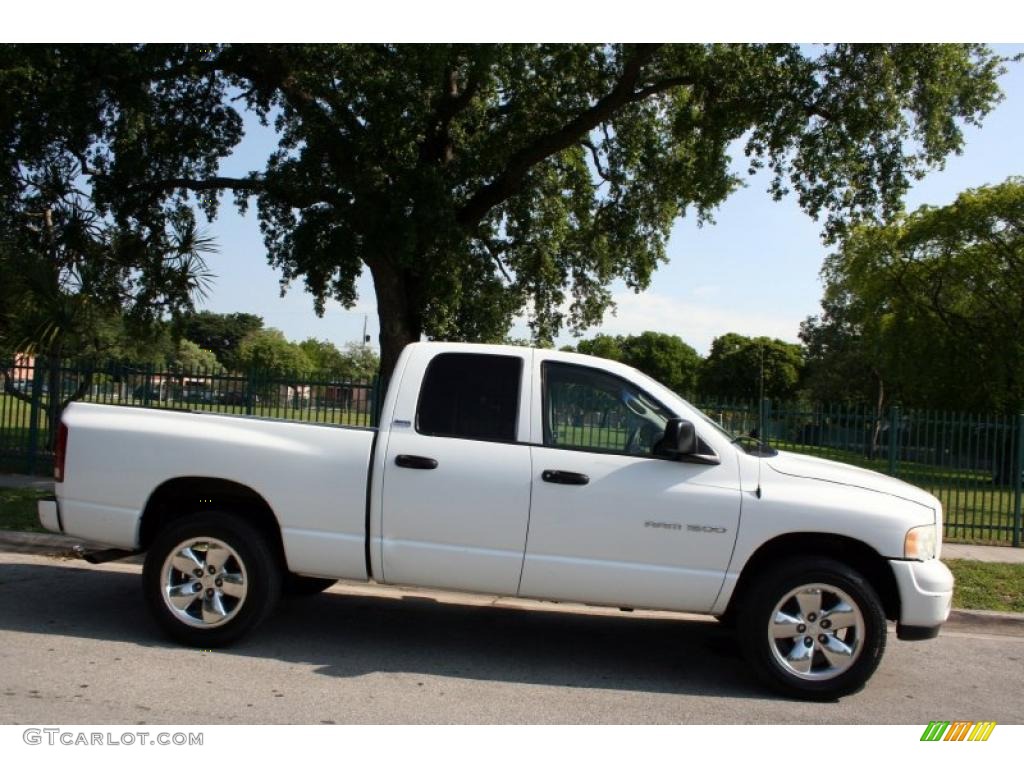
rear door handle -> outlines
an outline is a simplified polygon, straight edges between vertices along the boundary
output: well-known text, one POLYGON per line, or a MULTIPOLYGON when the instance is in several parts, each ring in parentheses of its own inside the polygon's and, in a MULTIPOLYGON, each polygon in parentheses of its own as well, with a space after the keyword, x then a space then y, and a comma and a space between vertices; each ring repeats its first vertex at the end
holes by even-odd
POLYGON ((438 464, 437 460, 432 458, 413 455, 398 455, 395 460, 395 464, 401 467, 413 469, 430 470, 437 468, 438 464))
POLYGON ((542 473, 542 478, 545 482, 570 485, 585 485, 589 483, 589 478, 586 474, 559 470, 544 470, 542 473))

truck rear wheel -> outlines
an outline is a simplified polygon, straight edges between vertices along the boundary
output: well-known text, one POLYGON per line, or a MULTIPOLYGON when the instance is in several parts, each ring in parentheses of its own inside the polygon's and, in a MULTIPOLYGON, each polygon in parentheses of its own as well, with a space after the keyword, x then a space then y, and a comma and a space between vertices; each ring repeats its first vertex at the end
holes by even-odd
POLYGON ((775 689, 789 696, 812 700, 829 700, 858 691, 876 670, 884 651, 886 639, 886 621, 882 604, 871 584, 858 573, 843 563, 828 558, 814 557, 787 562, 762 575, 743 600, 737 619, 738 640, 745 656, 761 679, 775 689))
POLYGON ((233 642, 255 627, 273 610, 281 591, 280 568, 264 536, 245 521, 231 515, 215 512, 204 512, 175 521, 158 534, 147 554, 143 570, 144 595, 148 608, 164 632, 179 643, 204 648, 223 646, 233 642))

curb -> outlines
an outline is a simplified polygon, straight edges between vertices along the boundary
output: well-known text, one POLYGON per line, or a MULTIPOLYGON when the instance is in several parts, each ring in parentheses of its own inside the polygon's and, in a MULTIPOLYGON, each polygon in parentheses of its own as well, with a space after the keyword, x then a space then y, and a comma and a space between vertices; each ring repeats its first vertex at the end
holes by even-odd
MULTIPOLYGON (((0 552, 7 552, 31 554, 62 554, 74 557, 83 549, 108 549, 108 545, 100 544, 61 534, 10 531, 0 530, 0 552)), ((1024 614, 978 610, 960 609, 953 609, 944 628, 953 631, 969 631, 1003 635, 1024 635, 1024 614)), ((518 598, 496 598, 500 600, 518 600, 518 598)))
POLYGON ((980 610, 958 609, 953 609, 944 628, 953 631, 969 631, 993 634, 1024 636, 1024 614, 980 610))
POLYGON ((16 552, 34 554, 47 554, 72 553, 76 548, 91 549, 104 549, 110 547, 62 534, 0 530, 0 552, 16 552))

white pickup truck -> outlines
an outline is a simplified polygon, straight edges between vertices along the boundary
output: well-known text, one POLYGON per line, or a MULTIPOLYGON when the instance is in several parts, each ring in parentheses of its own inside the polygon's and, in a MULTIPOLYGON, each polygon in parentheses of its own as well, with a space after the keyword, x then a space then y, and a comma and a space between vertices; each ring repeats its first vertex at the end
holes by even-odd
POLYGON ((886 645, 887 619, 897 621, 897 636, 907 640, 935 638, 950 609, 954 579, 939 559, 942 511, 938 499, 906 483, 861 468, 769 449, 751 439, 735 438, 679 396, 638 371, 614 362, 582 355, 510 346, 418 343, 404 349, 384 400, 379 429, 351 428, 226 415, 73 404, 63 417, 55 469, 57 498, 39 503, 44 527, 133 552, 145 551, 144 593, 157 622, 177 641, 207 648, 238 639, 270 613, 281 591, 316 591, 345 579, 632 608, 662 609, 715 615, 735 627, 744 653, 762 680, 792 696, 827 700, 859 689, 876 670, 886 645))

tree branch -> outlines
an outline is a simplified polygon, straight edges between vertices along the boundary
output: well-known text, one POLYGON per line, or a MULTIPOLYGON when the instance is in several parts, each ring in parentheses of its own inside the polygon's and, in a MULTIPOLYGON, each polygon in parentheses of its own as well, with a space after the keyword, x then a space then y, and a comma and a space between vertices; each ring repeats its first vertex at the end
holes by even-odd
POLYGON ((499 269, 508 283, 511 284, 513 281, 501 259, 500 252, 508 248, 507 244, 501 244, 486 238, 480 238, 487 252, 499 269))
POLYGON ((468 76, 465 87, 459 92, 456 67, 450 65, 445 73, 442 89, 442 94, 438 101, 434 117, 420 146, 420 162, 448 164, 454 156, 454 148, 450 134, 450 126, 455 117, 468 107, 481 86, 488 64, 484 56, 475 62, 468 76))
POLYGON ((594 143, 587 138, 580 143, 590 151, 598 175, 604 180, 611 183, 613 180, 603 166, 601 162, 598 149, 594 143))
POLYGON ((571 146, 599 125, 609 119, 622 107, 671 88, 693 83, 691 79, 681 76, 662 79, 635 90, 643 67, 651 60, 659 45, 636 45, 632 56, 625 62, 621 75, 611 90, 591 107, 574 117, 557 130, 537 137, 529 144, 512 155, 503 171, 474 193, 456 213, 456 222, 464 228, 473 228, 495 206, 503 202, 518 191, 524 178, 533 167, 555 154, 571 146))

